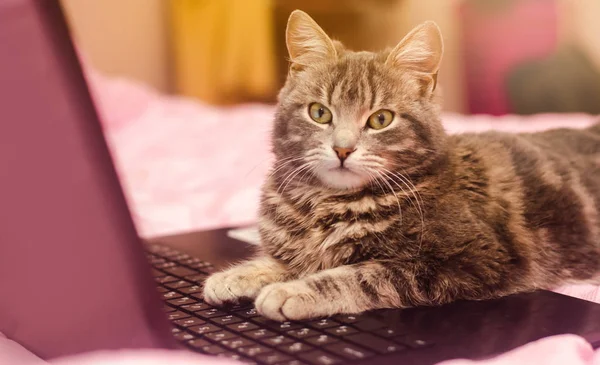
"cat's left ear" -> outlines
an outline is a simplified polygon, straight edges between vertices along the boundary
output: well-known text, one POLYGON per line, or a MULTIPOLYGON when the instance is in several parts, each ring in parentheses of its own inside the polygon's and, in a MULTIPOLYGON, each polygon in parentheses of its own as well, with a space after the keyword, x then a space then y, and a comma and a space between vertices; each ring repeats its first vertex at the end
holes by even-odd
POLYGON ((386 60, 386 64, 396 67, 403 68, 413 71, 418 74, 427 84, 431 86, 431 92, 435 89, 437 82, 437 76, 443 54, 443 41, 440 29, 435 22, 428 21, 416 27, 408 34, 404 38, 391 52, 386 60))

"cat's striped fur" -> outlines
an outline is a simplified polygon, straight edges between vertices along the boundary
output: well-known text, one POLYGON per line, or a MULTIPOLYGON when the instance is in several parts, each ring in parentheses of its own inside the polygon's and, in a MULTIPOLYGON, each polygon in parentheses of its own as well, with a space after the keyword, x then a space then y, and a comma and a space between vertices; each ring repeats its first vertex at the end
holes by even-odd
POLYGON ((446 136, 439 120, 439 111, 433 91, 439 60, 435 62, 435 26, 429 24, 416 30, 395 49, 379 53, 345 51, 338 42, 331 42, 305 13, 292 14, 304 38, 313 26, 312 42, 295 52, 291 50, 292 66, 288 80, 280 94, 273 136, 273 150, 278 161, 263 188, 260 225, 263 251, 260 257, 208 278, 205 290, 206 300, 216 304, 244 297, 256 298, 256 307, 263 315, 279 320, 323 316, 341 312, 352 313, 376 308, 442 304, 459 299, 486 299, 539 288, 550 288, 569 281, 599 281, 600 265, 600 125, 582 130, 561 129, 531 134, 510 134, 495 132, 446 136), (307 121, 307 105, 315 100, 336 109, 338 118, 357 120, 382 106, 397 113, 394 124, 379 133, 356 132, 362 155, 358 156, 369 179, 359 187, 344 189, 324 183, 318 172, 321 156, 338 129, 352 126, 333 123, 330 131, 307 121), (388 63, 400 48, 404 63, 388 63), (310 49, 318 42, 320 46, 311 59, 310 49), (294 65, 294 54, 301 55, 302 62, 294 65))

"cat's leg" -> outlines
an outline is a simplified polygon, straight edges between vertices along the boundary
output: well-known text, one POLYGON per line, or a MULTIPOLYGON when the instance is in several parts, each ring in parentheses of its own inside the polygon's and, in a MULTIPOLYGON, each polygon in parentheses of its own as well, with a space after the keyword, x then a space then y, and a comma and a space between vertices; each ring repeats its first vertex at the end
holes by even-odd
POLYGON ((219 305, 225 302, 236 302, 242 298, 254 299, 262 288, 269 284, 281 281, 287 279, 285 266, 268 256, 263 256, 234 266, 224 271, 213 274, 206 281, 204 285, 204 299, 210 304, 219 305))
POLYGON ((401 307, 402 303, 395 287, 388 279, 387 271, 380 263, 361 263, 363 264, 347 265, 318 272, 296 280, 268 285, 260 293, 255 302, 256 309, 261 314, 269 318, 280 321, 289 320, 297 320, 331 315, 341 313, 357 313, 371 309, 401 307))

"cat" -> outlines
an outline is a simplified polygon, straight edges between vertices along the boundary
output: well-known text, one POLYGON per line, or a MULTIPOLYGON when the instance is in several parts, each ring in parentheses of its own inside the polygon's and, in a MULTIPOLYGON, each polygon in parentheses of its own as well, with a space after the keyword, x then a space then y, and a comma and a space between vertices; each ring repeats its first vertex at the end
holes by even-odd
POLYGON ((536 133, 514 134, 495 132, 447 135, 441 123, 439 102, 435 90, 443 49, 442 33, 434 22, 426 22, 413 29, 396 47, 376 53, 349 51, 340 42, 331 40, 311 17, 298 9, 290 15, 285 35, 290 58, 289 76, 279 94, 272 136, 275 164, 262 189, 259 225, 261 249, 257 257, 210 276, 205 283, 204 294, 206 302, 217 305, 249 297, 260 314, 276 321, 307 319, 376 309, 442 305, 459 299, 484 300, 574 282, 600 282, 600 124, 579 130, 563 128, 536 133))

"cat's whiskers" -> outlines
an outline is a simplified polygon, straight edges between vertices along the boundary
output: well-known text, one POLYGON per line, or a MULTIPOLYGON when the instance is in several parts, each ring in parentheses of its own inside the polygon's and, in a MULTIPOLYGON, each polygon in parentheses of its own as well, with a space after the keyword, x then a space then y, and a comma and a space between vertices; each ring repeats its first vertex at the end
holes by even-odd
POLYGON ((424 215, 422 207, 423 203, 422 197, 416 186, 412 182, 408 177, 398 172, 396 173, 391 171, 387 170, 386 171, 399 179, 409 190, 415 199, 415 201, 417 204, 416 208, 418 209, 421 216, 422 220, 424 219, 424 215))
POLYGON ((273 171, 271 171, 269 175, 267 175, 266 179, 270 178, 276 173, 282 169, 286 166, 294 162, 305 159, 307 157, 303 156, 299 156, 301 157, 294 157, 286 158, 280 161, 276 161, 275 165, 273 167, 273 171))
POLYGON ((404 172, 404 174, 398 173, 399 176, 404 178, 407 183, 411 185, 418 196, 419 197, 421 206, 424 205, 422 197, 418 189, 414 184, 408 175, 406 171, 402 167, 402 169, 404 172))
MULTIPOLYGON (((363 169, 364 172, 368 174, 371 180, 372 181, 376 183, 385 195, 386 191, 382 184, 379 181, 378 177, 376 177, 373 173, 373 172, 377 173, 377 170, 370 170, 368 167, 363 169)), ((396 197, 398 202, 399 210, 399 214, 400 224, 402 224, 402 213, 401 206, 397 197, 396 197)), ((394 191, 392 190, 391 189, 391 193, 395 195, 394 191)))
MULTIPOLYGON (((309 161, 305 162, 285 175, 283 180, 277 188, 276 195, 283 196, 284 193, 290 180, 299 173, 303 171, 314 163, 314 159, 309 161), (281 189, 281 194, 280 192, 281 189)), ((275 213, 275 221, 277 221, 282 213, 278 207, 282 204, 280 203, 277 204, 277 209, 275 213)))
MULTIPOLYGON (((425 225, 424 218, 424 214, 422 208, 421 202, 417 196, 415 192, 406 181, 404 177, 387 169, 382 167, 382 169, 387 177, 406 194, 403 188, 394 179, 394 177, 400 180, 413 196, 415 200, 414 202, 410 198, 411 203, 419 213, 420 218, 421 222, 421 233, 419 236, 419 252, 422 246, 422 242, 425 225)), ((416 189, 412 183, 411 181, 412 186, 416 189)))
POLYGON ((317 165, 314 165, 310 168, 305 170, 303 174, 302 174, 298 180, 298 183, 301 184, 303 183, 305 177, 308 176, 315 171, 315 166, 317 165))
POLYGON ((383 174, 378 170, 370 170, 373 172, 377 174, 383 183, 385 183, 390 189, 391 194, 393 194, 396 199, 399 211, 400 221, 401 225, 402 223, 402 210, 400 200, 396 192, 391 185, 387 180, 383 174))
POLYGON ((289 173, 288 173, 283 181, 279 186, 277 190, 277 195, 283 195, 285 191, 285 190, 289 184, 293 179, 296 176, 303 171, 308 168, 310 168, 314 161, 315 160, 311 160, 305 162, 298 167, 293 170, 289 173), (280 192, 281 189, 281 194, 280 192))

